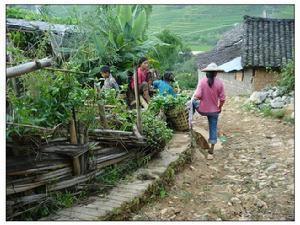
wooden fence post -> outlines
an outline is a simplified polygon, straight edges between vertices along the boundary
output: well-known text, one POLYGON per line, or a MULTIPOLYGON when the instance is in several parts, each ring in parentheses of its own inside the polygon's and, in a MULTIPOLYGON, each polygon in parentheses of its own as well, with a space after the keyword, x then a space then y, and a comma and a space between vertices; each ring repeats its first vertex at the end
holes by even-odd
MULTIPOLYGON (((70 140, 71 144, 76 144, 78 143, 77 138, 76 132, 75 123, 73 118, 71 118, 70 123, 70 140)), ((80 165, 79 157, 77 156, 78 157, 73 157, 73 167, 74 175, 76 176, 80 175, 81 172, 80 165)))
MULTIPOLYGON (((100 120, 101 126, 105 129, 109 128, 108 127, 108 125, 105 114, 105 109, 103 104, 98 102, 99 101, 97 101, 99 113, 100 120)), ((98 97, 100 96, 101 90, 100 85, 99 87, 95 85, 97 92, 98 97)))
POLYGON ((137 72, 135 68, 134 70, 134 88, 136 104, 137 116, 137 128, 140 134, 142 134, 142 127, 141 118, 140 103, 138 85, 138 81, 137 72))

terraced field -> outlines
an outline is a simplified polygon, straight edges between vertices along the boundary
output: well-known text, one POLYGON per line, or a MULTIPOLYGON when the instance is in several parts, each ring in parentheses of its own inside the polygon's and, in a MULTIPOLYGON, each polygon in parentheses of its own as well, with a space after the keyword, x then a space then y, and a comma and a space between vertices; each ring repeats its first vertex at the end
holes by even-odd
POLYGON ((294 9, 293 5, 153 5, 152 12, 150 18, 149 32, 158 32, 164 29, 168 29, 181 36, 186 43, 194 50, 200 50, 205 51, 212 48, 220 37, 222 33, 232 28, 236 23, 240 23, 243 19, 243 15, 257 16, 261 16, 264 9, 265 11, 273 17, 278 18, 294 18, 294 9))

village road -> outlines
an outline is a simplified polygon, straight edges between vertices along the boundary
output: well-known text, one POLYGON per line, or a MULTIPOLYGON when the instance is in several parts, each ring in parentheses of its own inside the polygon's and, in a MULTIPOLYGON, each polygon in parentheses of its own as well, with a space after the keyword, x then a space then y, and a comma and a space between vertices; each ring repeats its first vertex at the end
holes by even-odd
MULTIPOLYGON (((246 111, 240 108, 246 98, 238 97, 228 98, 219 120, 219 136, 223 136, 223 149, 215 152, 214 160, 207 160, 201 151, 197 149, 192 163, 186 166, 184 170, 176 175, 174 183, 155 201, 150 202, 139 211, 131 215, 129 220, 186 220, 230 220, 234 221, 239 220, 294 220, 294 149, 294 125, 272 118, 267 118, 257 114, 246 111)), ((205 117, 196 114, 195 119, 197 125, 207 128, 207 122, 205 117)))

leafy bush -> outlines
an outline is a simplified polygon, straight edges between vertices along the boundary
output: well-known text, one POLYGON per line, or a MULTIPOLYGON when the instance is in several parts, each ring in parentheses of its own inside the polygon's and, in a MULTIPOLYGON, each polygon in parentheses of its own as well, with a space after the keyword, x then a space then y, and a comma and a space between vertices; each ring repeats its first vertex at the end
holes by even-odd
POLYGON ((79 31, 77 35, 78 43, 76 43, 77 50, 71 57, 70 68, 74 65, 81 65, 81 70, 93 73, 93 68, 99 67, 99 65, 108 65, 113 69, 117 68, 119 72, 120 80, 125 80, 123 74, 134 67, 139 58, 148 54, 151 49, 155 51, 156 46, 164 45, 165 44, 153 35, 146 36, 146 32, 148 21, 148 15, 147 8, 139 5, 120 5, 116 6, 111 5, 107 6, 97 6, 94 13, 90 13, 85 15, 78 15, 79 24, 78 25, 79 31))
POLYGON ((163 42, 168 44, 169 45, 159 46, 156 49, 156 51, 152 51, 150 52, 150 56, 155 59, 158 63, 156 65, 157 69, 162 72, 163 71, 170 70, 174 69, 174 65, 178 62, 180 57, 179 53, 181 50, 183 46, 181 38, 175 34, 170 32, 169 30, 163 30, 162 32, 156 35, 157 38, 163 42))
POLYGON ((289 63, 285 64, 281 69, 279 76, 280 78, 278 82, 278 85, 283 88, 284 93, 287 93, 294 90, 295 86, 295 74, 294 67, 295 69, 294 61, 289 61, 289 63))
POLYGON ((176 81, 178 81, 178 83, 181 88, 188 89, 195 89, 197 85, 198 80, 198 76, 193 73, 178 73, 174 76, 176 77, 176 81))
POLYGON ((149 103, 149 107, 148 110, 154 114, 158 114, 161 109, 165 111, 165 112, 171 109, 174 109, 179 111, 185 108, 185 106, 186 102, 190 99, 188 96, 184 95, 178 95, 175 97, 174 97, 171 95, 164 96, 160 95, 157 95, 153 97, 149 103))
POLYGON ((146 136, 148 144, 151 145, 152 150, 153 149, 159 149, 163 148, 172 137, 172 130, 167 127, 167 123, 159 119, 148 110, 142 113, 143 134, 144 135, 146 136))
MULTIPOLYGON (((14 92, 10 89, 8 91, 8 100, 14 111, 12 117, 8 116, 9 121, 22 124, 28 124, 46 127, 53 127, 59 124, 68 122, 73 110, 77 110, 82 107, 84 110, 84 102, 87 100, 95 100, 96 94, 94 88, 83 88, 73 75, 57 72, 51 77, 52 73, 47 71, 37 71, 29 74, 23 78, 24 92, 21 96, 15 96, 14 92)), ((88 113, 82 113, 80 118, 84 123, 86 118, 89 124, 91 122, 91 117, 95 116, 95 111, 88 110, 88 113)), ((7 135, 15 133, 21 135, 30 130, 23 128, 15 130, 8 130, 7 135)))
POLYGON ((191 58, 181 63, 177 64, 176 63, 175 72, 175 77, 178 82, 180 87, 182 88, 189 89, 195 89, 197 85, 198 80, 197 67, 196 59, 195 57, 191 57, 191 58))

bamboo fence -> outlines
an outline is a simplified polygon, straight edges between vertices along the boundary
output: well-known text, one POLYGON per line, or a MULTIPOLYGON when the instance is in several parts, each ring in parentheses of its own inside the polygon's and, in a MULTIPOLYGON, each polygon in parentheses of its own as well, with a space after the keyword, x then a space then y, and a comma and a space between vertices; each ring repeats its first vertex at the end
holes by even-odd
POLYGON ((97 176, 101 175, 106 167, 111 165, 115 165, 127 161, 131 161, 137 157, 143 155, 143 150, 146 145, 146 139, 142 136, 136 136, 134 132, 128 132, 104 129, 95 129, 90 132, 89 142, 84 144, 73 144, 62 138, 54 140, 49 140, 37 147, 28 144, 23 148, 27 148, 29 153, 26 155, 17 155, 13 153, 13 148, 18 148, 19 143, 7 142, 6 182, 6 194, 7 220, 13 220, 30 209, 36 207, 42 202, 49 200, 51 193, 62 190, 87 185, 97 176))

